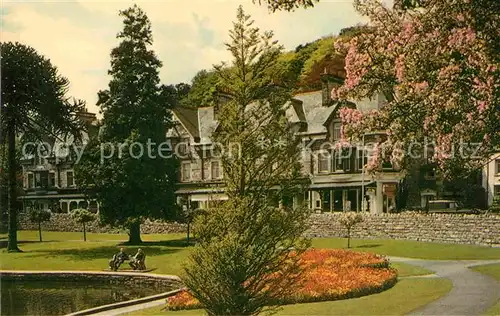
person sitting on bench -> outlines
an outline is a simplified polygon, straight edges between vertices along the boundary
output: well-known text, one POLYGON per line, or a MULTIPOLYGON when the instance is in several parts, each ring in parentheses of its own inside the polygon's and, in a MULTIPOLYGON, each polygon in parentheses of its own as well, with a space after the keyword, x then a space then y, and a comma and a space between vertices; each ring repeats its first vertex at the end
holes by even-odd
POLYGON ((129 263, 130 266, 135 270, 146 270, 145 261, 145 255, 143 251, 139 248, 136 254, 132 257, 130 262, 129 263))
POLYGON ((109 266, 112 271, 117 271, 122 263, 127 260, 129 260, 129 255, 128 255, 124 252, 124 248, 120 248, 120 252, 119 253, 114 255, 113 257, 109 262, 109 266))

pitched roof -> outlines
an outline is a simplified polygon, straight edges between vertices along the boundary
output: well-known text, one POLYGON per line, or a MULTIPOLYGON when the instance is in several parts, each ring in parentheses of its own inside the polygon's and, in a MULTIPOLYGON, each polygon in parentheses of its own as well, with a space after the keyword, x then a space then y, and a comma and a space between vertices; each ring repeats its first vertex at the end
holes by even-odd
MULTIPOLYGON (((323 106, 322 90, 295 94, 293 99, 285 104, 286 110, 286 116, 291 123, 302 123, 304 127, 303 134, 318 134, 327 133, 327 121, 331 119, 336 110, 337 106, 323 106)), ((176 116, 194 139, 196 143, 203 144, 210 144, 212 134, 218 125, 214 111, 214 107, 208 107, 192 108, 178 107, 173 110, 176 116)), ((371 100, 367 98, 359 101, 354 101, 357 108, 364 112, 377 108, 382 100, 379 96, 371 100)))
POLYGON ((181 123, 191 135, 194 138, 199 138, 199 131, 198 112, 197 108, 177 107, 172 110, 181 123))

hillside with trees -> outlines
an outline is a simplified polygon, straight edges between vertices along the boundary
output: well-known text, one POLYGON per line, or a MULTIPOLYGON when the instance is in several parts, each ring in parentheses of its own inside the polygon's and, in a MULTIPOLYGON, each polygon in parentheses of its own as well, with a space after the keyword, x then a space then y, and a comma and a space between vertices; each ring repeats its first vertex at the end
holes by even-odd
MULTIPOLYGON (((280 65, 277 75, 280 84, 291 85, 295 93, 317 90, 321 88, 320 75, 325 72, 344 77, 344 56, 335 51, 334 45, 334 41, 340 37, 348 39, 361 33, 367 30, 367 27, 363 25, 358 25, 342 29, 337 36, 326 36, 311 42, 299 45, 293 50, 285 52, 281 54, 278 61, 280 65)), ((189 85, 184 83, 173 85, 169 85, 167 89, 174 91, 178 86, 182 87, 182 93, 175 93, 173 94, 177 104, 189 107, 199 107, 212 105, 216 99, 216 93, 219 86, 217 77, 213 69, 203 69, 196 74, 189 85)))

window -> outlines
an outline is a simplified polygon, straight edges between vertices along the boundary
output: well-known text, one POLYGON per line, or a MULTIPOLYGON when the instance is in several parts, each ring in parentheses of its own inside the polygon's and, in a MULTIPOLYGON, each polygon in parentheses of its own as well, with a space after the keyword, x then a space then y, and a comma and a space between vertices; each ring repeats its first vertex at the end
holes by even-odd
POLYGON ((34 174, 32 173, 28 173, 28 188, 34 188, 34 174))
POLYGON ((334 171, 343 171, 344 169, 344 164, 343 159, 342 152, 338 151, 336 151, 334 157, 334 171))
POLYGON ((183 164, 182 162, 181 177, 182 181, 186 181, 190 180, 191 163, 189 162, 184 162, 183 164))
POLYGON ((494 188, 494 196, 500 196, 500 185, 495 185, 494 188))
POLYGON ((382 169, 387 170, 391 170, 393 169, 392 164, 391 162, 385 161, 382 164, 382 169))
POLYGON ((329 170, 328 159, 329 161, 329 154, 326 152, 320 152, 318 155, 318 172, 321 173, 327 173, 329 170))
POLYGON ((211 178, 214 179, 219 179, 220 177, 220 166, 219 161, 212 161, 211 164, 211 178))
POLYGON ((49 187, 54 187, 56 186, 55 179, 55 174, 54 172, 50 172, 49 175, 48 179, 48 183, 49 187))
POLYGON ((496 174, 500 174, 500 159, 496 159, 495 164, 495 172, 496 174))
POLYGON ((357 169, 361 171, 363 168, 368 162, 368 157, 366 151, 365 149, 365 151, 362 149, 358 149, 357 153, 358 153, 357 165, 357 169))
POLYGON ((341 138, 341 123, 334 123, 333 126, 333 140, 336 141, 340 140, 341 138))
POLYGON ((68 188, 69 186, 73 186, 75 185, 74 180, 74 176, 73 171, 67 171, 66 174, 67 184, 68 188))

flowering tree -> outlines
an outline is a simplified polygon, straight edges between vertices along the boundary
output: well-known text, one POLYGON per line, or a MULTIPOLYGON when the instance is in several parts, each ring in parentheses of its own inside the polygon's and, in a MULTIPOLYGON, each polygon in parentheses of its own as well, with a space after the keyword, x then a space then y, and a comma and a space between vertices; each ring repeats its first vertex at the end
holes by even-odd
POLYGON ((340 100, 362 98, 382 94, 386 101, 380 109, 369 113, 362 113, 357 109, 345 107, 340 110, 340 116, 343 122, 342 136, 349 141, 360 140, 365 132, 376 130, 388 131, 388 136, 374 149, 368 168, 375 172, 385 159, 404 167, 409 160, 410 154, 425 153, 424 145, 426 139, 431 142, 433 150, 432 156, 441 170, 450 173, 457 165, 469 169, 477 168, 499 143, 500 118, 498 85, 498 56, 495 52, 498 45, 495 40, 499 34, 499 17, 488 7, 495 4, 491 1, 449 0, 427 1, 423 8, 406 10, 388 8, 376 0, 355 0, 355 7, 358 12, 370 19, 370 30, 347 41, 338 40, 335 47, 346 55, 345 62, 346 77, 343 86, 332 90, 332 98, 340 100))

